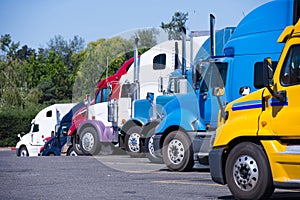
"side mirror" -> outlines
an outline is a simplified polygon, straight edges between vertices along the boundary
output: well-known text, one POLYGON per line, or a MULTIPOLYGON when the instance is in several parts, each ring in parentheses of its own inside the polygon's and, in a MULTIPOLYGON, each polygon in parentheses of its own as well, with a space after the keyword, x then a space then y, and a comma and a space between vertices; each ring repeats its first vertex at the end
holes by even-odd
POLYGON ((245 96, 249 94, 250 94, 251 90, 252 89, 248 86, 243 86, 245 87, 241 87, 239 91, 239 94, 243 96, 245 96))
POLYGON ((111 83, 107 83, 107 88, 108 96, 111 96, 112 94, 112 84, 111 83))
POLYGON ((213 92, 212 95, 218 97, 220 96, 224 96, 225 92, 225 89, 220 87, 215 87, 217 88, 213 88, 213 92))
POLYGON ((163 77, 159 77, 158 82, 158 92, 163 92, 163 77))
POLYGON ((68 129, 67 127, 63 127, 62 129, 62 133, 65 137, 66 135, 67 137, 68 129))
POLYGON ((89 106, 90 102, 90 95, 86 94, 86 96, 84 100, 84 104, 85 106, 89 106))
POLYGON ((262 72, 263 78, 263 85, 264 87, 268 87, 272 85, 273 85, 273 74, 274 74, 272 66, 272 61, 270 57, 264 59, 263 68, 263 74, 262 72))
POLYGON ((154 99, 154 93, 148 92, 147 93, 146 99, 150 101, 150 103, 152 103, 154 99))

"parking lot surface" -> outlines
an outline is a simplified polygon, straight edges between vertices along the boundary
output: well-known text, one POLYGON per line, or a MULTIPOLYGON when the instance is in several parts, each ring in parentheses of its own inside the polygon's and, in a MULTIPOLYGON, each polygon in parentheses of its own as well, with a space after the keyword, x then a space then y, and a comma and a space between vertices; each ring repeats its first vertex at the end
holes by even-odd
MULTIPOLYGON (((17 157, 14 151, 6 150, 0 150, 0 199, 234 199, 226 186, 216 184, 211 180, 209 171, 196 169, 191 172, 171 172, 162 164, 155 164, 151 163, 145 158, 131 158, 127 155, 95 156, 61 157, 17 157)), ((300 190, 276 190, 271 199, 300 199, 300 190)))

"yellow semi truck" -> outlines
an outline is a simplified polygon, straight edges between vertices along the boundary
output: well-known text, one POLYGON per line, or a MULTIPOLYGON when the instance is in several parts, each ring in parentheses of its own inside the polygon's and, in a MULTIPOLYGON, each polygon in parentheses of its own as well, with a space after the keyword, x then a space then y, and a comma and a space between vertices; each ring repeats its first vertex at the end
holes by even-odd
MULTIPOLYGON (((212 149, 209 154, 209 160, 212 179, 217 183, 222 184, 227 184, 234 197, 238 199, 265 199, 273 194, 274 188, 300 188, 300 19, 296 25, 286 27, 278 39, 278 43, 286 43, 274 73, 272 67, 270 58, 265 58, 263 66, 260 70, 260 73, 263 78, 260 84, 263 88, 228 104, 219 114, 219 122, 212 149)), ((224 92, 220 89, 214 94, 217 96, 222 95, 224 92)))

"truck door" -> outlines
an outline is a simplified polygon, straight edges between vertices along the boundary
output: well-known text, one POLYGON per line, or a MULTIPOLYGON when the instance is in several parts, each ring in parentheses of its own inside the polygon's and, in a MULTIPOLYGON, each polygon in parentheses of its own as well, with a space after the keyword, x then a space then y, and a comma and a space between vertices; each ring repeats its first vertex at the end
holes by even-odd
MULTIPOLYGON (((209 66, 201 83, 200 88, 200 114, 201 116, 204 120, 206 124, 210 124, 211 129, 212 128, 217 128, 217 119, 220 108, 217 97, 213 96, 212 94, 213 88, 218 87, 225 87, 227 73, 228 63, 218 62, 212 62, 209 66)), ((221 97, 223 103, 226 96, 222 96, 224 97, 221 97)))
POLYGON ((49 109, 51 110, 45 111, 47 112, 42 114, 44 115, 35 120, 35 124, 33 126, 31 136, 31 144, 34 145, 43 145, 44 143, 44 139, 51 136, 51 131, 54 131, 55 125, 58 120, 55 118, 57 118, 59 113, 52 113, 57 109, 53 110, 49 109))
MULTIPOLYGON (((276 98, 272 97, 269 101, 271 111, 270 115, 271 121, 271 127, 274 133, 279 136, 288 136, 286 137, 300 136, 300 94, 299 96, 300 88, 300 45, 293 45, 289 50, 282 66, 280 74, 279 81, 275 86, 277 86, 277 92, 284 91, 286 92, 286 102, 279 102, 276 98)), ((298 44, 300 43, 298 40, 298 44)))
POLYGON ((33 123, 31 129, 31 138, 30 142, 31 140, 31 145, 36 145, 38 144, 39 136, 39 124, 33 123))

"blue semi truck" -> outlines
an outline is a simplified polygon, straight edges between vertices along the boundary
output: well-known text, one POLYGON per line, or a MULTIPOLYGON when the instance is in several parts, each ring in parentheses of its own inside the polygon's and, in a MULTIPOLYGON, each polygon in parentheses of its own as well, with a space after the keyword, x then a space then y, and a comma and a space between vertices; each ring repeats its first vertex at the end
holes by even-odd
MULTIPOLYGON (((126 121, 126 123, 122 126, 121 131, 125 134, 139 135, 130 141, 132 146, 137 146, 138 151, 133 155, 136 157, 146 155, 152 163, 162 163, 163 161, 161 157, 157 157, 154 153, 153 142, 154 130, 161 120, 161 112, 164 105, 171 100, 175 98, 180 94, 184 94, 188 92, 194 93, 192 86, 191 72, 190 70, 187 80, 182 73, 182 68, 186 66, 185 59, 186 61, 185 52, 185 38, 186 33, 182 32, 182 62, 180 62, 177 48, 175 48, 175 71, 171 73, 168 77, 161 77, 159 79, 159 92, 164 93, 164 95, 158 96, 155 101, 152 93, 148 94, 146 99, 138 100, 134 100, 133 107, 134 117, 126 121), (168 88, 163 88, 163 85, 168 85, 168 88), (168 84, 162 83, 167 79, 168 84)), ((227 27, 215 33, 217 39, 215 51, 220 55, 221 55, 224 45, 230 37, 235 27, 227 27)), ((208 38, 202 45, 195 57, 195 60, 208 59, 210 55, 210 41, 208 38)), ((198 32, 196 37, 201 37, 204 32, 198 32)), ((193 53, 191 50, 190 54, 193 59, 193 53)))
POLYGON ((258 89, 262 78, 262 74, 258 73, 263 64, 264 57, 271 57, 273 61, 273 68, 275 68, 283 47, 283 45, 276 42, 277 38, 286 26, 293 24, 294 18, 298 16, 296 1, 286 1, 276 0, 265 4, 257 8, 251 12, 240 22, 224 48, 224 56, 217 57, 213 53, 210 59, 194 64, 190 73, 183 74, 188 80, 192 80, 193 91, 186 94, 179 94, 173 99, 169 101, 163 106, 160 119, 155 128, 155 135, 153 139, 154 153, 157 158, 162 158, 169 169, 176 171, 186 171, 191 169, 197 161, 201 164, 208 167, 208 154, 212 141, 212 135, 214 135, 218 123, 217 116, 220 109, 229 102, 258 89), (220 98, 218 92, 223 92, 227 92, 220 98), (224 88, 219 91, 218 88, 224 88))

